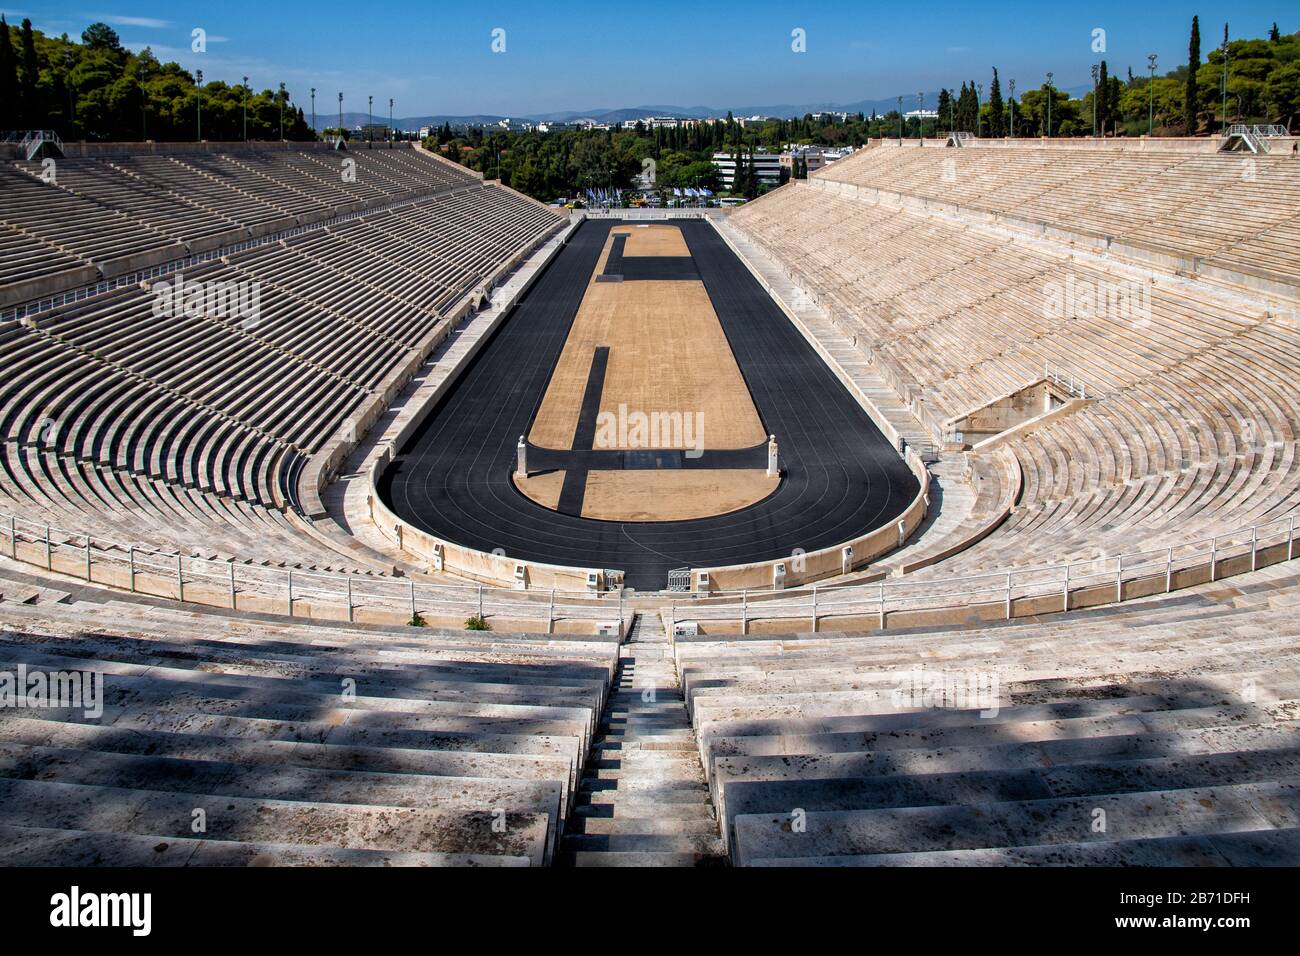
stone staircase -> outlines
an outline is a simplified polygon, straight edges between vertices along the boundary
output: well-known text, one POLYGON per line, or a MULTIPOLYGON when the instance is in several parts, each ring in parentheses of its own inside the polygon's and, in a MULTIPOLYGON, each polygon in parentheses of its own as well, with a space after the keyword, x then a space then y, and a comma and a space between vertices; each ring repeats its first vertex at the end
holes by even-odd
POLYGON ((11 580, 0 576, 0 603, 32 605, 44 605, 54 603, 66 603, 71 595, 67 592, 26 581, 11 580))
POLYGON ((620 657, 614 691, 609 695, 562 843, 559 864, 579 866, 694 866, 725 865, 722 843, 683 699, 670 646, 658 615, 642 613, 636 616, 620 657))

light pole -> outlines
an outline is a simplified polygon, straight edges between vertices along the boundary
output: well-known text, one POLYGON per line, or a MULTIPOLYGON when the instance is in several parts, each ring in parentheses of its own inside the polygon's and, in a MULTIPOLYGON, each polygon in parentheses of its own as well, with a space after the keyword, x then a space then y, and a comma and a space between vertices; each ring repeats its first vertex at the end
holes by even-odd
POLYGON ((1148 135, 1153 137, 1153 120, 1154 74, 1156 69, 1157 55, 1153 53, 1148 55, 1150 77, 1149 82, 1149 130, 1148 135))
POLYGON ((977 138, 982 138, 982 114, 981 110, 982 96, 982 83, 976 83, 977 105, 977 138))
POLYGON ((389 100, 389 132, 388 134, 390 142, 395 138, 393 127, 393 113, 394 101, 391 97, 389 100))
POLYGON ((199 69, 196 73, 196 136, 197 134, 196 142, 202 142, 201 129, 201 96, 203 76, 203 72, 199 69))
POLYGON ((373 95, 368 97, 368 117, 367 140, 371 144, 373 141, 373 95))
POLYGON ((287 96, 285 85, 282 81, 279 85, 280 113, 279 127, 280 125, 279 137, 282 142, 284 141, 284 109, 287 96))
POLYGON ((310 89, 311 103, 313 141, 315 141, 317 134, 315 99, 316 89, 314 87, 310 89))
POLYGON ((1046 73, 1047 83, 1047 128, 1046 130, 1047 138, 1051 138, 1052 133, 1051 112, 1052 108, 1053 90, 1052 83, 1054 74, 1051 72, 1046 73))
POLYGON ((924 139, 924 130, 923 126, 924 118, 922 114, 924 113, 924 92, 918 92, 918 138, 924 139))
POLYGON ((1097 108, 1099 69, 1098 64, 1093 64, 1091 68, 1091 73, 1094 86, 1093 93, 1093 119, 1092 123, 1093 131, 1093 137, 1097 137, 1097 108))
POLYGON ((1014 139, 1015 135, 1014 126, 1015 89, 1016 81, 1012 78, 1009 82, 1009 88, 1010 96, 1009 103, 1010 125, 1010 138, 1014 139))
POLYGON ((64 82, 68 92, 68 111, 67 124, 68 138, 70 139, 75 131, 75 88, 70 78, 71 71, 76 61, 76 57, 71 48, 69 47, 64 50, 63 61, 64 70, 63 75, 64 82))
POLYGON ((249 91, 249 77, 245 75, 243 78, 243 108, 242 112, 243 140, 247 143, 247 110, 249 91))
POLYGON ((899 144, 901 147, 904 134, 902 105, 903 99, 901 95, 897 97, 898 112, 899 116, 899 144))
POLYGON ((338 92, 338 124, 337 135, 340 146, 343 140, 343 104, 344 96, 342 92, 338 92))

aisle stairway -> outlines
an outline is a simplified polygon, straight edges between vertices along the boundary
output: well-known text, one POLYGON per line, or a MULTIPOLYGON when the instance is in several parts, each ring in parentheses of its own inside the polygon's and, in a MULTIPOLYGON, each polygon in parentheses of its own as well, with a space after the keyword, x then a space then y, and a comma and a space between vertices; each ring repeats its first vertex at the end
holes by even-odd
POLYGON ((638 614, 620 657, 615 690, 610 694, 562 843, 561 864, 584 866, 703 866, 724 864, 722 845, 668 642, 658 615, 638 614))

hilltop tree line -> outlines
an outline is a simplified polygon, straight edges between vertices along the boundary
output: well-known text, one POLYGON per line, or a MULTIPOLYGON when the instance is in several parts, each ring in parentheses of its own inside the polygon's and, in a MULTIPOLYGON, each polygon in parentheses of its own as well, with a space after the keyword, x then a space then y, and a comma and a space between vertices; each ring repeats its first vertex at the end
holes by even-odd
POLYGON ((148 48, 137 53, 124 49, 116 32, 102 22, 90 25, 76 43, 65 34, 54 38, 34 29, 27 18, 18 26, 10 25, 0 15, 0 42, 0 66, 0 130, 41 128, 52 129, 66 140, 121 141, 194 141, 201 130, 203 140, 243 140, 246 107, 248 140, 273 140, 283 138, 291 140, 310 140, 316 138, 300 107, 294 105, 285 87, 257 92, 244 85, 205 79, 200 91, 196 77, 173 62, 161 63, 148 48))
MULTIPOLYGON (((1049 107, 1051 136, 1126 135, 1146 134, 1150 123, 1156 135, 1199 135, 1219 132, 1231 123, 1276 123, 1294 131, 1300 112, 1300 34, 1282 35, 1274 23, 1265 39, 1230 39, 1228 25, 1224 24, 1224 40, 1202 58, 1199 17, 1192 20, 1187 63, 1153 77, 1129 67, 1123 79, 1113 73, 1107 60, 1097 64, 1093 88, 1077 100, 1045 81, 1010 98, 995 68, 987 88, 973 80, 963 83, 960 90, 941 90, 935 119, 923 124, 926 136, 953 130, 994 137, 1010 135, 1023 136, 1048 135, 1049 107), (1226 96, 1224 86, 1225 49, 1227 61, 1226 96)), ((921 125, 914 119, 905 124, 904 135, 917 135, 921 125)), ((890 113, 895 129, 883 135, 898 135, 898 113, 890 113)))

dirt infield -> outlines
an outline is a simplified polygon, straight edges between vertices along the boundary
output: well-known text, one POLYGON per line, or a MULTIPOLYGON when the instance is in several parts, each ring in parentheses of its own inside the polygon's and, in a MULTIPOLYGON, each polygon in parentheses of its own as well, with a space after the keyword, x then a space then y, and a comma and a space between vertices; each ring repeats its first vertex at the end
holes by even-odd
POLYGON ((528 498, 546 508, 554 510, 558 504, 566 473, 560 470, 528 475, 525 479, 512 474, 512 480, 517 488, 528 498))
POLYGON ((657 521, 689 520, 724 514, 749 506, 769 496, 779 484, 779 479, 767 477, 764 471, 699 469, 695 470, 649 470, 593 471, 589 473, 582 513, 582 517, 602 520, 657 521))
MULTIPOLYGON (((628 414, 702 415, 704 447, 711 449, 749 448, 768 437, 702 281, 596 282, 593 275, 528 437, 533 444, 550 449, 572 449, 595 349, 609 347, 609 359, 599 405, 600 414, 626 418, 628 414)), ((662 436, 657 444, 616 444, 612 447, 684 448, 687 443, 662 436)), ((601 273, 608 253, 608 242, 595 271, 601 273)), ((685 249, 679 228, 667 227, 685 249)))
POLYGON ((680 229, 676 226, 665 224, 643 224, 613 229, 611 235, 626 234, 628 238, 624 250, 624 255, 628 257, 649 256, 663 256, 686 257, 691 254, 680 229))
MULTIPOLYGON (((762 501, 778 488, 779 479, 768 477, 764 471, 729 469, 642 469, 638 470, 598 470, 589 472, 580 517, 599 520, 642 522, 691 520, 729 513, 762 501)), ((515 485, 526 497, 547 508, 557 508, 565 472, 550 471, 523 479, 514 478, 515 485)))

